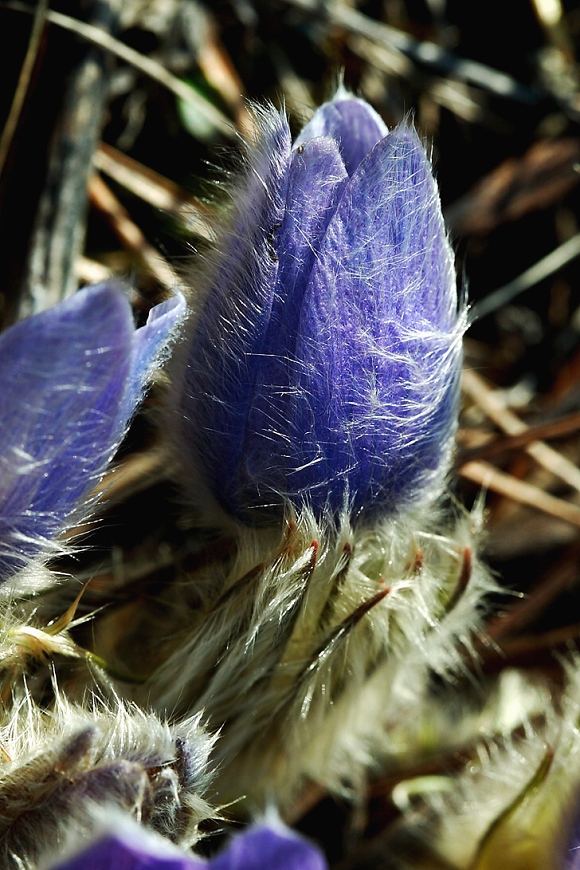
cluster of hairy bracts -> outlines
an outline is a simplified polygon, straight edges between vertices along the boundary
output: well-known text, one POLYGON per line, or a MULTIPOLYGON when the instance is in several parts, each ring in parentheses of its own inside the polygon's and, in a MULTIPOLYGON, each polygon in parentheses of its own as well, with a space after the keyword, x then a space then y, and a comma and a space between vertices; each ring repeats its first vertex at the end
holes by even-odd
MULTIPOLYGON (((422 867, 444 866, 463 870, 491 870, 500 866, 523 870, 576 870, 580 865, 580 678, 579 662, 576 656, 566 667, 567 683, 563 696, 555 703, 548 686, 519 677, 515 672, 506 672, 500 692, 509 694, 504 705, 510 709, 511 727, 502 733, 499 721, 490 723, 489 736, 477 746, 477 751, 461 773, 442 782, 436 794, 425 795, 420 811, 409 816, 408 829, 422 846, 423 859, 412 866, 422 867), (520 711, 520 721, 514 721, 514 710, 520 711)), ((421 783, 417 783, 416 794, 421 793, 421 783)))
POLYGON ((389 132, 380 117, 364 102, 342 93, 319 108, 293 145, 287 117, 268 106, 255 111, 256 134, 250 141, 238 183, 232 185, 229 221, 215 232, 220 244, 199 283, 202 290, 182 353, 182 372, 176 376, 178 396, 177 451, 185 470, 180 479, 204 515, 215 520, 218 510, 251 526, 281 521, 287 501, 297 510, 311 509, 319 520, 348 512, 354 521, 366 521, 437 499, 446 476, 456 428, 465 313, 458 306, 453 254, 446 235, 437 188, 428 157, 415 130, 405 123, 389 132))
POLYGON ((188 846, 197 840, 199 823, 213 814, 204 797, 208 784, 207 763, 213 741, 200 726, 199 717, 193 717, 171 727, 157 717, 114 698, 106 702, 93 697, 84 707, 73 705, 58 693, 50 711, 41 711, 25 693, 0 727, 0 863, 7 868, 35 868, 42 853, 55 854, 74 837, 80 841, 93 833, 99 818, 99 807, 114 807, 175 842, 188 846))
POLYGON ((29 599, 0 600, 0 693, 5 700, 11 687, 22 683, 22 678, 26 679, 27 674, 41 669, 55 658, 74 659, 92 661, 91 655, 77 644, 70 635, 69 628, 75 625, 76 600, 58 619, 43 621, 37 611, 37 606, 33 598, 29 599))
POLYGON ((309 778, 343 793, 360 789, 366 768, 389 754, 389 729, 384 725, 404 695, 406 705, 417 708, 429 671, 446 676, 463 667, 471 649, 471 632, 479 625, 483 598, 493 585, 474 552, 472 520, 466 516, 435 533, 438 518, 433 511, 422 527, 412 515, 375 524, 370 530, 352 526, 346 518, 333 530, 318 524, 311 512, 303 512, 281 530, 244 530, 237 539, 220 540, 199 557, 200 568, 157 595, 150 606, 141 601, 113 647, 106 611, 95 631, 103 640, 97 651, 116 670, 132 668, 142 685, 132 691, 135 699, 175 715, 202 711, 209 728, 221 732, 215 752, 220 802, 248 794, 254 802, 288 806, 309 778))

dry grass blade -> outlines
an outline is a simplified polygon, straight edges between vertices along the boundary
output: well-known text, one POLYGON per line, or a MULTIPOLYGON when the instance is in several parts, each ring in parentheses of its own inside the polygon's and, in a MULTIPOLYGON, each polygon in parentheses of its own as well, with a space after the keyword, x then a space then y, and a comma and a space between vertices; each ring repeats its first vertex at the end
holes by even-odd
POLYGON ((82 256, 77 260, 76 267, 76 274, 78 279, 84 284, 94 284, 103 282, 109 280, 112 276, 111 270, 102 264, 87 257, 82 256))
POLYGON ((420 76, 407 57, 387 45, 374 43, 368 37, 354 36, 349 39, 349 46, 355 53, 378 69, 389 75, 393 75, 403 78, 412 78, 416 81, 424 81, 425 90, 434 101, 464 120, 472 123, 491 122, 493 117, 491 113, 473 97, 471 88, 464 83, 430 75, 420 76))
POLYGON ((542 26, 552 41, 556 42, 560 41, 565 34, 561 33, 563 29, 562 25, 563 11, 561 0, 531 0, 531 2, 537 17, 542 26))
POLYGON ((483 462, 470 461, 464 464, 459 470, 461 476, 477 484, 509 498, 514 501, 537 509, 553 517, 564 521, 580 529, 580 507, 565 501, 552 495, 529 483, 522 481, 483 462))
MULTIPOLYGON (((486 414, 497 425, 507 434, 515 436, 525 434, 528 428, 526 424, 502 403, 494 392, 479 375, 472 371, 464 371, 463 382, 463 390, 486 414)), ((536 441, 525 446, 525 450, 537 463, 575 489, 580 493, 580 471, 576 466, 557 451, 542 442, 536 441)))
POLYGON ((580 183, 578 164, 580 157, 580 142, 577 138, 567 137, 553 141, 543 140, 535 144, 521 157, 508 159, 491 171, 463 196, 448 207, 445 213, 446 220, 456 233, 463 235, 485 236, 504 223, 518 220, 530 212, 540 210, 558 202, 580 183))
POLYGON ((578 233, 548 254, 511 281, 489 294, 482 300, 474 305, 472 309, 473 319, 479 320, 496 311, 513 300, 517 296, 553 274, 580 255, 580 233, 578 233))
POLYGON ((207 80, 220 94, 230 108, 235 117, 238 128, 242 129, 251 128, 252 123, 243 98, 244 86, 223 45, 211 27, 206 34, 199 47, 197 61, 207 80))
POLYGON ((213 238, 209 220, 210 214, 209 209, 186 194, 178 185, 105 143, 102 143, 95 153, 94 162, 95 167, 132 193, 152 206, 174 214, 182 220, 187 220, 188 226, 198 235, 208 239, 213 238))
POLYGON ((40 0, 34 13, 34 20, 26 53, 8 116, 0 138, 0 175, 1 175, 16 131, 25 100, 35 63, 47 15, 48 0, 40 0))
POLYGON ((459 456, 458 464, 462 464, 471 460, 481 460, 518 450, 529 445, 533 442, 546 440, 572 434, 580 431, 580 412, 576 412, 554 420, 529 426, 518 434, 498 437, 488 436, 478 430, 465 430, 459 433, 459 439, 466 437, 468 443, 472 434, 477 444, 472 447, 467 446, 462 449, 459 456))
MULTIPOLYGON (((107 112, 111 71, 101 47, 91 44, 63 58, 67 68, 60 68, 50 50, 63 38, 65 44, 70 42, 67 36, 48 28, 43 40, 23 118, 23 124, 34 123, 38 114, 39 148, 45 148, 45 173, 38 175, 38 186, 30 185, 30 234, 24 236, 27 249, 20 268, 17 318, 23 318, 42 311, 75 293, 78 288, 76 264, 85 247, 86 219, 88 202, 87 189, 94 149, 98 143, 107 112), (54 115, 46 119, 38 102, 43 76, 54 77, 54 115), (44 118, 47 122, 43 139, 40 134, 44 118)), ((116 14, 111 1, 89 0, 84 11, 93 24, 106 33, 116 26, 116 14)), ((25 136, 23 142, 18 141, 9 158, 12 169, 21 159, 20 148, 27 154, 25 136)), ((24 18, 20 23, 24 27, 29 22, 24 18)), ((28 197, 28 177, 25 182, 28 197)))

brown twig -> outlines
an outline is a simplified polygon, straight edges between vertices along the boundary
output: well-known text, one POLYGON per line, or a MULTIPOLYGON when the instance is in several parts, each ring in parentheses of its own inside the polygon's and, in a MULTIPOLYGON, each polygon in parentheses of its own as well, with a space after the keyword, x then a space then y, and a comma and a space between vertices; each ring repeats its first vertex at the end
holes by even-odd
MULTIPOLYGON (((496 456, 518 450, 527 446, 532 442, 548 440, 565 436, 580 431, 580 412, 576 412, 557 419, 529 426, 519 434, 503 436, 491 436, 474 429, 473 434, 478 440, 483 439, 483 443, 480 443, 473 447, 464 447, 459 453, 457 464, 460 465, 471 460, 484 460, 496 456)), ((463 435, 460 431, 459 438, 463 435)))

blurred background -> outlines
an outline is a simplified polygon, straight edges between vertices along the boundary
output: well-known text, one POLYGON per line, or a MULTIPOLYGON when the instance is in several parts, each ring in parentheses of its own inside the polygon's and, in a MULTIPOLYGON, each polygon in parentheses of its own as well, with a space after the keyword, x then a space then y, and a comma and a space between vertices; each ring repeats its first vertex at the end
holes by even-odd
MULTIPOLYGON (((137 318, 195 271, 195 263, 214 243, 209 218, 220 205, 214 190, 252 124, 247 102, 267 100, 286 108, 295 133, 342 79, 347 88, 370 102, 389 126, 412 117, 432 153, 460 282, 471 303, 471 325, 467 335, 463 410, 457 450, 457 496, 468 507, 484 497, 486 526, 482 549, 510 595, 499 604, 478 646, 479 658, 466 669, 483 681, 510 667, 549 679, 556 697, 561 681, 560 654, 576 647, 580 632, 580 225, 580 4, 571 0, 360 0, 217 0, 205 4, 196 0, 53 0, 35 3, 0 0, 0 252, 1 256, 0 321, 4 326, 55 303, 83 284, 119 276, 131 283, 137 318)), ((105 560, 120 549, 126 562, 180 538, 179 521, 158 505, 174 503, 153 449, 157 435, 147 421, 138 421, 121 456, 131 474, 109 492, 108 521, 95 534, 93 550, 105 560)), ((315 793, 291 820, 322 841, 332 862, 340 867, 382 867, 375 847, 397 821, 398 808, 392 800, 393 779, 380 778, 370 786, 367 804, 354 810, 315 793), (371 844, 372 860, 348 849, 354 839, 371 844)), ((145 573, 153 584, 170 568, 171 559, 145 573)), ((459 761, 443 757, 434 768, 442 770, 459 761)))

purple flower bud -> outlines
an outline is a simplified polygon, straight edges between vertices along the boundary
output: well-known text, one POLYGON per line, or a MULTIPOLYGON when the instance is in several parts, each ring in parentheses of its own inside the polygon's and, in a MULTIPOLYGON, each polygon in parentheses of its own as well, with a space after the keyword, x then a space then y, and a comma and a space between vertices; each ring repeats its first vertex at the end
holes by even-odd
POLYGON ((246 176, 235 194, 229 234, 209 276, 209 289, 191 338, 182 404, 187 437, 197 469, 224 510, 245 521, 260 520, 263 510, 289 502, 312 508, 317 516, 349 510, 354 516, 387 513, 436 497, 447 469, 456 423, 464 317, 458 315, 453 256, 445 231, 437 188, 425 150, 413 128, 403 124, 389 133, 378 116, 365 102, 342 95, 316 112, 291 149, 288 121, 271 108, 258 114, 262 133, 250 149, 246 176))
POLYGON ((179 295, 154 308, 145 327, 135 331, 130 306, 124 294, 112 286, 103 285, 84 290, 59 305, 14 326, 0 336, 0 370, 3 387, 0 396, 0 575, 2 580, 25 565, 31 557, 50 553, 53 539, 78 519, 82 499, 100 478, 116 450, 141 399, 153 368, 170 334, 184 313, 184 300, 179 295))
POLYGON ((315 113, 310 121, 303 129, 295 141, 294 148, 298 149, 311 139, 325 137, 331 138, 337 142, 348 176, 352 175, 360 163, 376 144, 388 134, 388 129, 378 114, 363 100, 339 95, 334 101, 323 104, 315 113))

